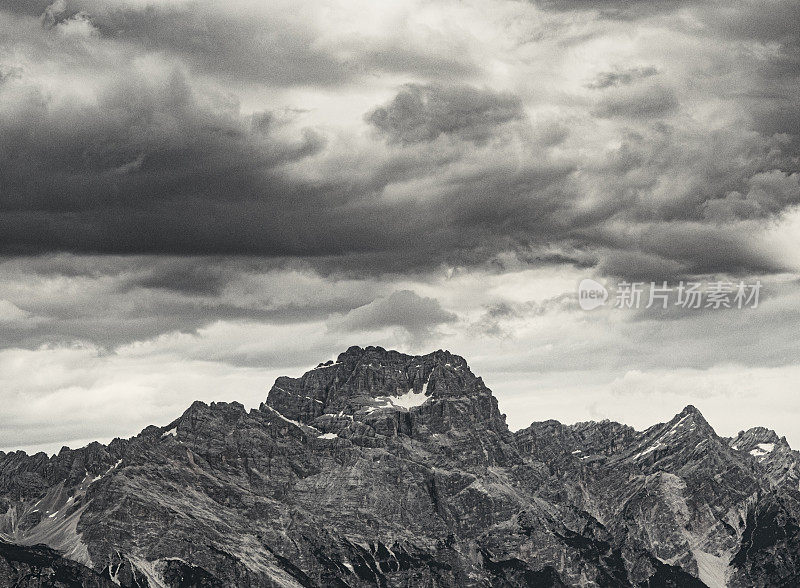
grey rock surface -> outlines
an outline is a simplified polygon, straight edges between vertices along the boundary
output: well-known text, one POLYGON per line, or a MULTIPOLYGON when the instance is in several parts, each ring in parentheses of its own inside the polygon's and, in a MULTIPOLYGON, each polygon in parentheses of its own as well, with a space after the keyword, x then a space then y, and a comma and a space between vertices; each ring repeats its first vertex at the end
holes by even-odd
POLYGON ((134 438, 62 451, 56 456, 0 453, 0 538, 13 557, 0 550, 0 585, 60 586, 54 574, 66 565, 75 586, 502 586, 800 586, 800 492, 798 482, 800 455, 772 430, 751 429, 730 440, 719 437, 694 406, 643 432, 609 421, 564 425, 555 421, 538 422, 512 434, 492 393, 461 358, 443 350, 415 357, 375 347, 352 348, 298 378, 279 377, 260 408, 248 411, 239 403, 194 403, 179 419, 163 427, 150 426, 134 438))

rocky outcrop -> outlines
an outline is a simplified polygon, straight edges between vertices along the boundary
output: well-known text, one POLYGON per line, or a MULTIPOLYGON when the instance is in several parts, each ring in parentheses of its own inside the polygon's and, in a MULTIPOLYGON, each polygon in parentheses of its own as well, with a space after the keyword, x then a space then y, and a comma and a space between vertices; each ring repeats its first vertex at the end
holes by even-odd
POLYGON ((15 545, 0 541, 0 588, 111 588, 117 585, 97 572, 77 562, 65 558, 58 552, 42 545, 27 547, 15 545))
POLYGON ((791 449, 785 437, 779 437, 774 431, 761 427, 756 427, 741 432, 734 438, 729 441, 729 446, 739 452, 746 453, 755 460, 759 468, 770 485, 788 492, 799 499, 798 492, 800 488, 800 452, 791 449))
POLYGON ((511 434, 491 392, 460 357, 442 351, 415 357, 375 347, 353 348, 298 378, 278 378, 261 407, 247 411, 240 403, 194 403, 180 418, 163 427, 150 426, 134 438, 53 455, 0 454, 0 537, 18 550, 45 549, 106 582, 127 586, 795 586, 798 570, 797 455, 774 433, 753 429, 732 440, 720 438, 694 406, 643 432, 609 421, 565 425, 548 420, 511 434))

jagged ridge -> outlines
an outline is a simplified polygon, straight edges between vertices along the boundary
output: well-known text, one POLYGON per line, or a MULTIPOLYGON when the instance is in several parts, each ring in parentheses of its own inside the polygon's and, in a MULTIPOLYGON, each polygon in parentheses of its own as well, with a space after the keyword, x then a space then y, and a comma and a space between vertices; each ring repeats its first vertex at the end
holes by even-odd
POLYGON ((610 421, 566 425, 546 420, 511 434, 492 393, 461 358, 444 350, 416 357, 377 347, 353 348, 298 378, 278 378, 260 409, 248 411, 239 403, 194 403, 180 418, 164 427, 149 427, 135 438, 60 452, 57 456, 0 454, 0 537, 21 546, 45 543, 109 581, 122 586, 428 586, 668 586, 769 586, 795 583, 800 563, 798 454, 771 430, 754 429, 722 440, 692 405, 668 422, 640 432, 610 421))

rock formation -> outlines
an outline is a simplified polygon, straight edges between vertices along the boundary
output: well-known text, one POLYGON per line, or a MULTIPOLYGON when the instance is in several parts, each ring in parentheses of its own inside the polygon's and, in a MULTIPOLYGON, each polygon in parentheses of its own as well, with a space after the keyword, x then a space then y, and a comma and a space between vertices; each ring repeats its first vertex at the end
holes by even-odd
POLYGON ((442 351, 414 357, 376 347, 352 348, 298 378, 279 377, 260 408, 248 411, 239 403, 194 403, 180 418, 162 427, 150 426, 135 437, 53 455, 0 454, 0 586, 304 586, 652 586, 800 586, 800 455, 772 431, 756 428, 729 439, 719 437, 696 408, 689 406, 668 422, 640 431, 609 421, 564 425, 551 419, 511 433, 492 393, 461 357, 442 351))

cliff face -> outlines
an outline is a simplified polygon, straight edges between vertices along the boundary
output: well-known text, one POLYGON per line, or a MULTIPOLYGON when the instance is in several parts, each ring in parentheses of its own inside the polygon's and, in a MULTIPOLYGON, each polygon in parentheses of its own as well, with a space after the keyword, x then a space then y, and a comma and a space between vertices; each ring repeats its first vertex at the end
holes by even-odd
MULTIPOLYGON (((149 427, 136 437, 54 455, 0 454, 0 536, 17 560, 0 551, 0 578, 29 573, 18 555, 42 550, 74 568, 76 586, 176 586, 795 586, 800 568, 798 454, 773 432, 757 428, 730 439, 719 438, 694 406, 643 433, 610 421, 565 425, 548 420, 511 434, 492 394, 462 358, 443 351, 415 357, 379 348, 353 348, 298 378, 279 378, 258 410, 247 411, 238 403, 194 403, 180 418, 164 427, 149 427)), ((56 569, 39 558, 28 569, 56 569)))

